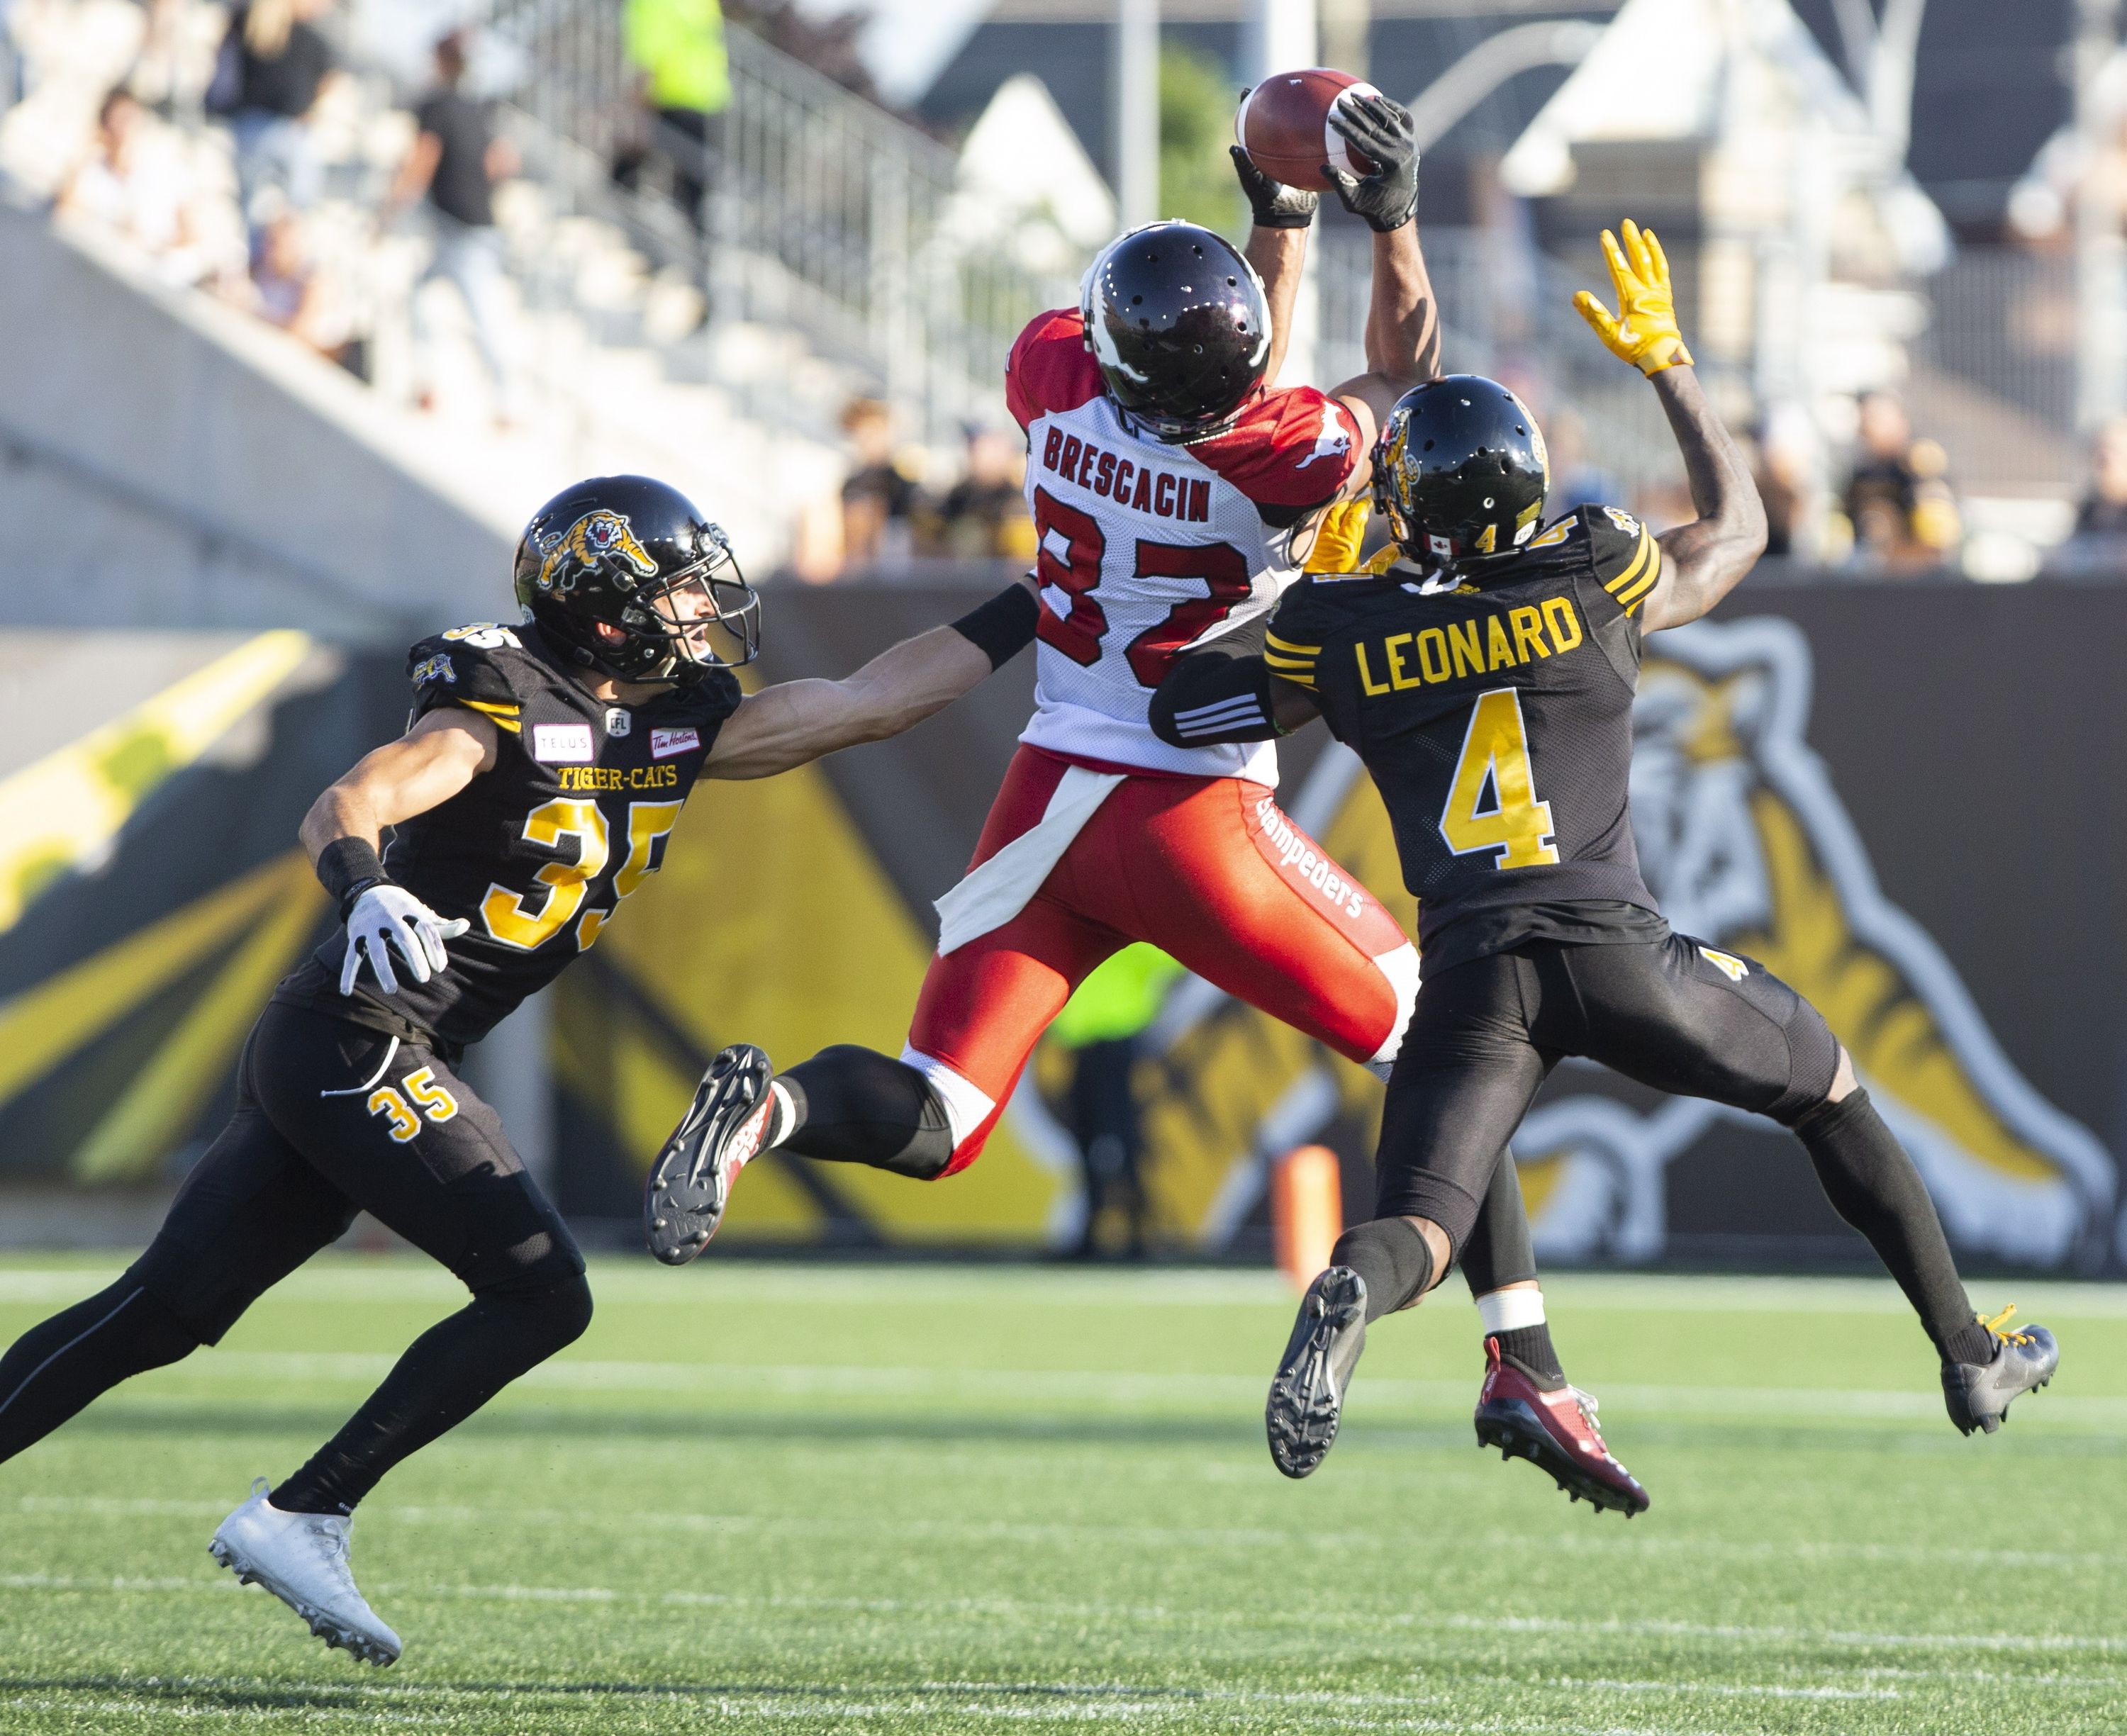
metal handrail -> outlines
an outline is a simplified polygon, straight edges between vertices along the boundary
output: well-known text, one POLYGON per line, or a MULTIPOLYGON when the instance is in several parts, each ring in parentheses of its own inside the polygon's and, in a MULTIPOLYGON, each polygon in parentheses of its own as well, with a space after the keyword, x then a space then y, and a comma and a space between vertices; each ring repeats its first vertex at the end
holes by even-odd
POLYGON ((737 26, 727 29, 732 93, 710 166, 711 192, 699 229, 666 187, 647 186, 631 196, 591 184, 618 149, 646 137, 633 74, 622 51, 618 7, 608 0, 492 0, 489 27, 518 46, 530 71, 514 102, 535 127, 566 145, 576 158, 575 190, 580 198, 615 200, 633 233, 666 263, 683 263, 699 273, 716 320, 795 328, 824 356, 845 364, 897 406, 910 435, 945 442, 958 420, 1001 417, 1002 366, 1010 342, 1029 317, 1074 295, 1073 278, 1040 273, 950 231, 959 166, 952 151, 737 26))

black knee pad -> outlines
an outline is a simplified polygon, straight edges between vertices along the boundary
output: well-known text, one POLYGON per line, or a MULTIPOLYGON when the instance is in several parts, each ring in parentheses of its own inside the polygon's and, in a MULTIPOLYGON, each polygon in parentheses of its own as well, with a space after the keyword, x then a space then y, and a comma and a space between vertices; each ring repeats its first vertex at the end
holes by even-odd
POLYGON ((481 1291, 478 1299, 482 1303, 508 1309, 525 1331, 535 1336, 549 1355, 581 1337, 594 1316, 594 1299, 587 1279, 581 1270, 557 1270, 550 1266, 542 1271, 527 1270, 481 1291))
POLYGON ((1765 1112, 1775 1122, 1798 1131, 1801 1122, 1826 1104, 1836 1076, 1840 1047, 1826 1021, 1813 1005, 1797 995, 1793 1010, 1784 1022, 1790 1059, 1789 1088, 1765 1112))

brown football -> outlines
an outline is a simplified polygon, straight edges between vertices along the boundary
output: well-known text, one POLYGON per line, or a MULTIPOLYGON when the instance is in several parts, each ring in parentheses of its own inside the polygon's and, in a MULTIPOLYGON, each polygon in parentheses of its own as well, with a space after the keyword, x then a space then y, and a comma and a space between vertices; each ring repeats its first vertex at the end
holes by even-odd
POLYGON ((1360 177, 1372 173, 1376 164, 1356 150, 1328 123, 1331 105, 1348 88, 1366 95, 1379 95, 1375 87, 1338 70, 1316 68, 1276 74, 1264 79, 1244 98, 1236 116, 1236 138, 1258 168, 1277 182, 1318 192, 1329 186, 1320 170, 1326 162, 1360 177))

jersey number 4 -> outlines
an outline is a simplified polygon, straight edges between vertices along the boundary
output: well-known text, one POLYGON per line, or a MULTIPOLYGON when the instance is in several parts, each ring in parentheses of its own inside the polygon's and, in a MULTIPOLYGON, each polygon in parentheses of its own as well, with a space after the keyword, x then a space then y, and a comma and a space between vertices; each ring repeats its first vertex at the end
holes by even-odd
MULTIPOLYGON (((583 906, 590 885, 604 872, 611 854, 607 822, 595 801, 566 798, 550 800, 528 816, 522 835, 528 842, 557 849, 565 838, 574 840, 578 852, 575 862, 556 860, 541 868, 536 878, 547 888, 543 901, 534 909, 523 896, 499 885, 491 885, 481 906, 481 919, 492 938, 528 952, 539 947, 564 928, 583 906)), ((676 824, 682 802, 632 802, 628 810, 628 856, 614 879, 614 907, 637 888, 658 863, 657 846, 676 824)), ((612 912, 595 908, 585 913, 576 928, 577 950, 588 950, 612 912)))
MULTIPOLYGON (((1038 575, 1045 592, 1051 586, 1067 598, 1066 613, 1056 614, 1045 595, 1036 628, 1040 640, 1083 666, 1098 662, 1109 622, 1094 594, 1101 584, 1106 550, 1105 536, 1095 518, 1036 488, 1033 514, 1039 540, 1038 575)), ((1200 579, 1207 585, 1207 596, 1175 603, 1163 619, 1136 636, 1125 651, 1129 665, 1141 686, 1157 688, 1177 655, 1253 594, 1246 558, 1229 544, 1172 545, 1139 541, 1136 545, 1135 577, 1200 579)))
POLYGON ((1551 841, 1555 830, 1550 803, 1537 799, 1526 731, 1517 691, 1506 688, 1485 693, 1476 700, 1439 824, 1441 835, 1455 855, 1497 851, 1495 868, 1506 869, 1556 863, 1561 859, 1551 841))

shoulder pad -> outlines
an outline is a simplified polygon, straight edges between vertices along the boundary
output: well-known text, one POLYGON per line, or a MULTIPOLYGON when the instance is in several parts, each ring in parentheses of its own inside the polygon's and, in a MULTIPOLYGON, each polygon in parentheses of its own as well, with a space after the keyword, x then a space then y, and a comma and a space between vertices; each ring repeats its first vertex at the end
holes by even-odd
POLYGON ((1249 407, 1225 433, 1186 448, 1189 453, 1261 507, 1310 509, 1335 499, 1364 455, 1357 449, 1357 428, 1350 411, 1339 401, 1313 388, 1302 386, 1271 392, 1249 407))
POLYGON ((1039 315, 1016 340, 1007 358, 1005 384, 1007 407, 1022 429, 1044 414, 1078 409, 1101 394, 1102 385, 1097 364, 1086 344, 1083 321, 1077 309, 1062 309, 1039 315))
POLYGON ((415 693, 417 708, 426 709, 438 704, 455 704, 485 712, 500 722, 512 723, 523 698, 511 666, 528 656, 514 629, 494 623, 471 623, 419 641, 408 652, 408 676, 415 693))
POLYGON ((1615 506, 1592 505, 1580 508, 1575 516, 1585 527, 1589 558, 1597 582, 1630 614, 1659 580, 1662 566, 1661 553, 1651 531, 1635 514, 1615 506))

